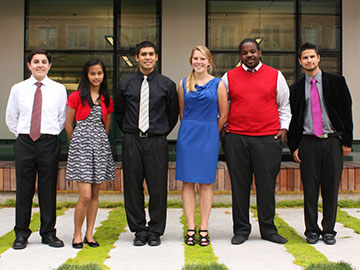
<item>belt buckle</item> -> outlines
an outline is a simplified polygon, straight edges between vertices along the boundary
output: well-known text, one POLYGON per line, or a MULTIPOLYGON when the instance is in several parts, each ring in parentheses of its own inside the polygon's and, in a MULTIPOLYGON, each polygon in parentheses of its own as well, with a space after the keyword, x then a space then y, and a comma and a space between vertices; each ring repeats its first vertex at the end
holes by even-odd
POLYGON ((328 138, 328 134, 322 134, 320 137, 321 139, 328 138))
POLYGON ((148 137, 148 133, 146 132, 139 131, 139 137, 145 138, 148 137))

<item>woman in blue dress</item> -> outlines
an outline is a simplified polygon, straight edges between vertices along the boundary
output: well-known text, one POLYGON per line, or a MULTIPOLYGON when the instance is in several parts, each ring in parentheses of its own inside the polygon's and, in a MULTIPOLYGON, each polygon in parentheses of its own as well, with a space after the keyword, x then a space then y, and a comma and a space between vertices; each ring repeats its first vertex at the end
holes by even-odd
POLYGON ((178 88, 178 92, 181 124, 178 135, 176 157, 176 179, 183 182, 182 197, 184 210, 187 220, 188 230, 184 241, 188 245, 195 245, 195 240, 196 231, 194 219, 195 215, 196 198, 195 183, 199 184, 200 201, 199 203, 201 222, 199 233, 199 245, 203 246, 207 246, 210 242, 208 234, 208 222, 212 205, 213 195, 212 184, 215 182, 219 149, 219 133, 227 120, 228 108, 228 103, 226 90, 222 81, 218 78, 213 77, 209 73, 212 69, 212 57, 209 49, 203 46, 196 46, 192 51, 190 57, 190 63, 193 69, 189 76, 180 81, 178 88))

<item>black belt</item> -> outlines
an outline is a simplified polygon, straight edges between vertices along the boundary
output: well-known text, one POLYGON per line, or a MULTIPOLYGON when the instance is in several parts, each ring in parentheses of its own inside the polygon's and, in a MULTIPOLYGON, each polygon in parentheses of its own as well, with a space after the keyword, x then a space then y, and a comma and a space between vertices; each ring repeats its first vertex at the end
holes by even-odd
POLYGON ((131 133, 129 133, 139 137, 144 138, 150 137, 163 136, 163 134, 155 134, 146 132, 138 131, 140 132, 131 133))
MULTIPOLYGON (((39 141, 51 139, 57 136, 58 135, 46 134, 41 134, 39 138, 35 141, 39 141)), ((29 135, 30 134, 19 134, 19 136, 30 139, 32 140, 29 135)))

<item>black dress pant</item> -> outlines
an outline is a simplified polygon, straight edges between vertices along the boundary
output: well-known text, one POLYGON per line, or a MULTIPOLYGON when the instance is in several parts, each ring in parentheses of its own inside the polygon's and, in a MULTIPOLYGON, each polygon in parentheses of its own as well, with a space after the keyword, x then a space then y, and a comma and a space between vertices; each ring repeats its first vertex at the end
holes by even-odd
POLYGON ((305 236, 310 232, 314 232, 320 235, 328 233, 336 235, 334 228, 336 220, 338 197, 338 192, 340 184, 343 166, 343 158, 341 142, 339 137, 333 137, 325 139, 321 139, 314 136, 303 136, 299 146, 299 152, 301 176, 304 192, 304 205, 305 225, 306 227, 305 236), (320 187, 323 203, 323 208, 322 231, 318 225, 318 209, 319 191, 320 187))
POLYGON ((250 235, 251 227, 249 220, 250 191, 253 178, 253 173, 255 177, 257 205, 259 222, 261 236, 268 236, 277 233, 277 229, 274 224, 275 206, 275 192, 276 178, 279 172, 281 163, 281 151, 282 153, 281 139, 274 139, 274 136, 249 136, 229 133, 225 135, 225 155, 231 181, 232 191, 233 231, 235 235, 250 235))
POLYGON ((56 191, 57 181, 58 163, 60 148, 58 137, 54 136, 41 140, 33 141, 26 135, 20 134, 17 139, 14 145, 15 154, 16 176, 16 214, 15 229, 16 237, 23 237, 28 238, 31 233, 29 227, 31 216, 32 202, 35 190, 36 173, 38 173, 38 195, 41 219, 40 235, 43 236, 51 234, 55 234, 56 212, 56 191))
POLYGON ((122 151, 124 182, 124 192, 125 208, 129 227, 132 232, 141 233, 148 231, 160 235, 164 233, 166 221, 167 205, 167 185, 168 163, 168 145, 165 135, 148 137, 144 138, 136 134, 125 133, 124 138, 122 151), (145 178, 149 194, 149 211, 150 221, 146 223, 144 200, 144 192, 143 188, 144 178, 145 178))

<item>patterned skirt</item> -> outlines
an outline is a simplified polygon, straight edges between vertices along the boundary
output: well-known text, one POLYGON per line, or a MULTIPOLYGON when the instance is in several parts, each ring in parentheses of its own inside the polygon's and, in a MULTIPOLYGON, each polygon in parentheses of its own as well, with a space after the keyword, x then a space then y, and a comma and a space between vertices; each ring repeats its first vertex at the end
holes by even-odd
POLYGON ((115 171, 114 162, 107 134, 106 134, 102 120, 102 113, 100 105, 94 105, 89 115, 86 119, 82 120, 76 122, 76 126, 73 133, 69 148, 66 172, 66 180, 90 183, 101 183, 104 181, 115 181, 115 171))

